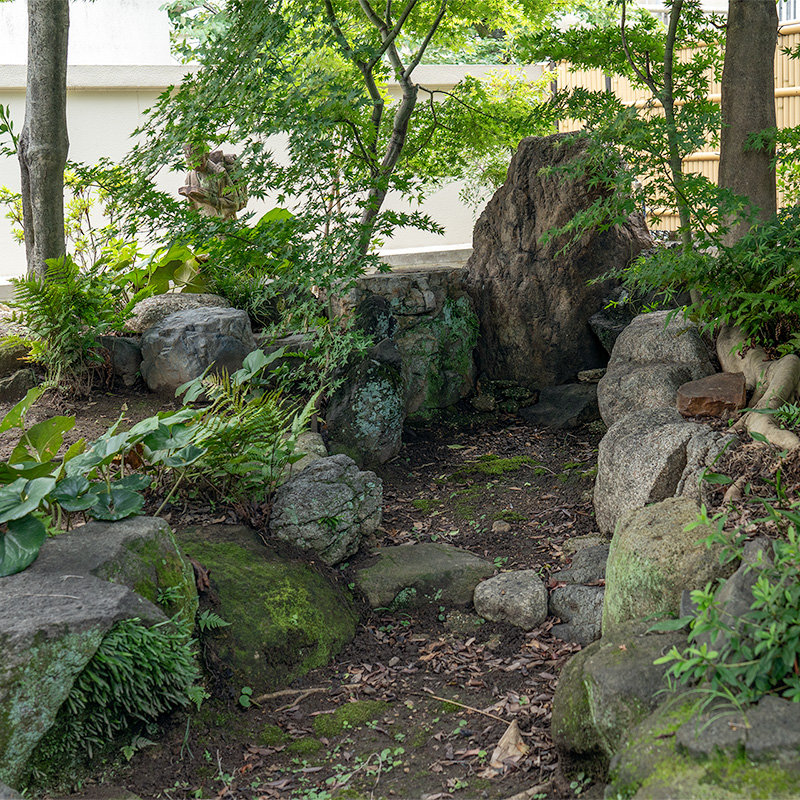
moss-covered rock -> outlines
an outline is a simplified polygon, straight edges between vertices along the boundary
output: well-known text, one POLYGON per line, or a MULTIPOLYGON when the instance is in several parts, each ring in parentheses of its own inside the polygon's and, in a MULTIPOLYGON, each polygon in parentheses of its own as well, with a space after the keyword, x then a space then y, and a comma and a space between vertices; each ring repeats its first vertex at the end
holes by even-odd
POLYGON ((611 764, 607 796, 645 800, 659 800, 678 797, 696 800, 740 800, 754 798, 772 798, 776 800, 787 800, 800 796, 800 759, 782 760, 778 758, 758 763, 748 760, 742 752, 715 752, 710 758, 694 759, 679 745, 677 734, 691 722, 698 695, 690 694, 675 698, 663 705, 630 731, 624 746, 611 764))
POLYGON ((703 588, 709 581, 730 575, 735 566, 720 566, 719 548, 708 548, 699 541, 710 532, 705 525, 687 531, 686 527, 697 520, 698 507, 694 500, 676 497, 624 514, 618 524, 611 543, 607 565, 602 627, 604 635, 620 623, 652 614, 678 615, 683 590, 703 588))
POLYGON ((213 589, 213 610, 232 625, 212 631, 204 638, 207 659, 219 680, 232 694, 247 684, 257 693, 276 689, 328 661, 354 636, 357 619, 351 598, 327 577, 305 562, 288 560, 266 547, 255 532, 242 526, 213 525, 180 529, 175 533, 184 551, 209 570, 213 589))
POLYGON ((646 634, 647 625, 637 620, 619 626, 613 633, 590 645, 574 657, 562 671, 554 698, 551 727, 554 741, 560 750, 574 756, 587 758, 592 762, 609 760, 619 749, 629 730, 644 718, 663 701, 666 684, 664 680, 665 667, 653 665, 653 661, 673 646, 685 644, 685 635, 680 633, 646 634))
POLYGON ((114 523, 91 523, 75 531, 47 540, 34 564, 22 573, 0 579, 0 779, 15 787, 24 775, 32 753, 54 722, 75 681, 92 658, 105 635, 121 620, 139 618, 149 624, 166 620, 157 602, 170 614, 180 611, 193 621, 197 600, 191 571, 179 553, 169 528, 163 521, 141 517, 114 523))

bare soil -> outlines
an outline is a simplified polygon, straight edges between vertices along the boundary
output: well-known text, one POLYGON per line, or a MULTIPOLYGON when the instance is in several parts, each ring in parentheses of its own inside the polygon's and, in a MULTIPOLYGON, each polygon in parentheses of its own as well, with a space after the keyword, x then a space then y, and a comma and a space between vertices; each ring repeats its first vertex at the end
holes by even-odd
MULTIPOLYGON (((283 798, 321 800, 331 797, 374 798, 559 798, 593 794, 588 778, 572 785, 562 776, 549 733, 551 703, 559 669, 580 646, 559 640, 550 634, 553 618, 535 632, 481 621, 468 610, 433 606, 421 612, 398 614, 364 611, 356 637, 333 662, 245 710, 235 698, 211 698, 198 712, 176 714, 163 721, 160 733, 127 762, 121 755, 94 778, 76 778, 72 791, 82 798, 114 798, 123 789, 141 798, 283 798), (491 767, 495 749, 513 722, 521 735, 502 752, 506 765, 491 767)), ((380 470, 385 492, 384 518, 372 547, 436 541, 457 545, 493 562, 497 570, 534 569, 548 582, 551 574, 569 563, 571 538, 596 532, 590 496, 601 424, 565 433, 532 428, 515 415, 476 414, 466 406, 450 415, 406 430, 401 454, 380 470)), ((31 422, 59 413, 76 415, 77 424, 69 439, 95 438, 124 412, 126 425, 171 406, 152 394, 96 393, 88 403, 52 399, 32 411, 31 422)), ((194 503, 169 507, 165 516, 172 525, 238 521, 233 510, 194 503)), ((370 556, 366 547, 342 569, 345 581, 370 556)), ((0 456, 10 448, 13 434, 0 438, 0 456)))

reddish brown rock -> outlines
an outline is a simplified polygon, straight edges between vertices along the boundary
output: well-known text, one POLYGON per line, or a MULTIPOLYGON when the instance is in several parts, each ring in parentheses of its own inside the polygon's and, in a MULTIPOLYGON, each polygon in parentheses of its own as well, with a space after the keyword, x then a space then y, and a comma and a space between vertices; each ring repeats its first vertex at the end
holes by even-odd
POLYGON ((481 324, 477 350, 478 370, 492 380, 510 380, 531 390, 573 381, 578 372, 604 366, 609 356, 590 328, 588 319, 601 309, 615 282, 589 283, 613 269, 621 269, 652 243, 643 218, 636 214, 622 226, 586 234, 564 251, 565 239, 543 241, 545 232, 563 226, 610 190, 597 185, 596 176, 576 176, 575 167, 586 158, 586 140, 570 139, 563 134, 542 138, 530 137, 522 140, 510 164, 507 179, 488 204, 474 229, 474 251, 467 264, 467 284, 481 324), (565 170, 551 173, 553 167, 565 170))
POLYGON ((727 418, 746 406, 746 392, 745 379, 743 373, 717 373, 704 378, 686 383, 679 388, 677 396, 677 409, 683 416, 713 416, 723 418, 727 418))

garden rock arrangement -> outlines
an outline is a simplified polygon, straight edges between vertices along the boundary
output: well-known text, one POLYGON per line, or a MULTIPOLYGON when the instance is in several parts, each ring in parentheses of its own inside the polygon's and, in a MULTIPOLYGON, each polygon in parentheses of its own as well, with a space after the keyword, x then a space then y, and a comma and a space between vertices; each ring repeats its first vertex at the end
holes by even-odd
POLYGON ((452 405, 472 391, 475 379, 473 352, 477 339, 477 322, 470 299, 465 290, 463 269, 433 268, 363 276, 348 295, 333 300, 336 312, 354 310, 361 326, 376 342, 362 362, 351 365, 344 382, 329 401, 326 417, 333 452, 345 452, 361 464, 372 466, 384 463, 399 453, 403 424, 407 416, 422 415, 452 405))
POLYGON ((603 421, 610 427, 632 411, 664 408, 676 409, 676 393, 681 385, 710 375, 715 371, 708 351, 695 327, 673 312, 659 311, 637 316, 620 335, 614 345, 606 373, 598 384, 598 404, 603 421))
POLYGON ((553 239, 541 245, 542 234, 567 222, 597 199, 598 190, 587 186, 586 180, 558 174, 543 175, 543 168, 567 166, 581 155, 586 144, 565 135, 524 138, 513 157, 505 183, 495 194, 474 227, 474 252, 467 264, 468 285, 481 324, 477 351, 478 369, 492 379, 508 379, 533 389, 573 380, 579 371, 604 366, 607 355, 589 326, 589 318, 601 308, 613 285, 608 281, 589 285, 588 280, 625 266, 652 242, 642 215, 633 216, 625 225, 599 234, 585 235, 562 255, 563 239, 553 239))
POLYGON ((34 564, 25 571, 0 580, 0 640, 3 652, 0 679, 0 779, 14 786, 26 775, 30 759, 55 720, 75 681, 113 625, 120 620, 138 618, 149 624, 163 622, 168 614, 181 610, 192 619, 198 603, 191 569, 178 551, 172 533, 162 520, 138 517, 114 524, 91 522, 76 532, 48 540, 34 564), (166 592, 173 600, 162 608, 155 604, 166 592))
MULTIPOLYGON (((686 532, 687 524, 696 521, 701 498, 700 477, 726 447, 735 447, 736 439, 684 419, 675 408, 680 381, 701 379, 711 363, 698 336, 682 321, 665 326, 664 313, 637 317, 616 342, 607 374, 600 383, 600 409, 611 426, 600 445, 595 493, 596 518, 603 534, 613 534, 605 574, 601 638, 576 655, 562 671, 553 704, 552 733, 558 748, 595 775, 608 775, 607 796, 644 798, 708 796, 718 798, 741 796, 745 786, 771 797, 794 797, 800 788, 797 770, 796 710, 789 701, 768 696, 746 712, 746 720, 732 715, 733 706, 709 708, 703 717, 696 717, 698 695, 666 693, 665 664, 652 663, 676 646, 680 651, 687 645, 686 632, 651 633, 652 615, 683 616, 696 613, 688 600, 689 590, 726 578, 720 597, 722 617, 734 623, 753 602, 752 588, 758 574, 745 565, 720 567, 719 553, 696 543, 710 531, 701 525, 686 532), (737 760, 743 750, 751 761, 743 765, 737 760), (663 361, 664 376, 657 374, 663 361), (785 723, 787 736, 779 733, 785 723)), ((750 543, 744 560, 757 564, 765 543, 750 543)), ((551 613, 558 613, 558 601, 551 597, 551 613)))

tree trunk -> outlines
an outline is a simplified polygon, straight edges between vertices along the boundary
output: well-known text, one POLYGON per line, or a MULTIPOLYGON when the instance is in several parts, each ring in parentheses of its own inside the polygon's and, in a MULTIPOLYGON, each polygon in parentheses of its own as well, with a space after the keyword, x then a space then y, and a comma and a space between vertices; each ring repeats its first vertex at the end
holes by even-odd
MULTIPOLYGON (((754 149, 745 147, 749 135, 777 127, 774 97, 774 57, 777 38, 778 19, 775 0, 729 0, 726 46, 722 82, 721 111, 722 115, 721 152, 719 172, 719 186, 749 198, 757 212, 758 219, 765 220, 776 212, 776 181, 774 163, 774 148, 754 149)), ((740 223, 732 227, 722 244, 731 245, 747 232, 749 224, 740 223)))
POLYGON ((19 142, 19 157, 21 173, 23 216, 28 275, 43 277, 46 270, 45 260, 65 255, 63 192, 63 175, 69 146, 66 117, 66 77, 69 19, 68 0, 28 0, 28 57, 25 119, 19 142))

